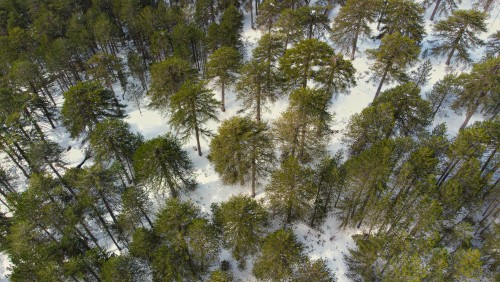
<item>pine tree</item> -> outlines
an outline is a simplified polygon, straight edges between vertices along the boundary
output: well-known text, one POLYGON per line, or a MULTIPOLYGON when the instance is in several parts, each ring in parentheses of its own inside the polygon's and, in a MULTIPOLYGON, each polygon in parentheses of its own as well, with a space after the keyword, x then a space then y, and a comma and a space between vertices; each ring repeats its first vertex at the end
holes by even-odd
POLYGON ((154 231, 160 243, 154 252, 151 264, 153 271, 153 276, 157 279, 161 280, 198 279, 217 261, 219 253, 219 244, 214 232, 207 220, 203 218, 199 209, 189 202, 182 202, 174 197, 167 200, 163 209, 159 211, 154 231))
POLYGON ((497 115, 500 108, 498 103, 499 87, 499 80, 498 75, 500 67, 500 57, 489 59, 473 65, 472 71, 468 74, 463 74, 460 78, 463 82, 463 91, 455 93, 457 95, 451 106, 453 110, 459 113, 466 112, 466 117, 462 125, 461 129, 465 128, 473 115, 480 109, 483 115, 493 117, 497 115))
POLYGON ((95 154, 94 157, 96 161, 106 163, 112 160, 119 162, 124 175, 128 182, 131 183, 134 181, 132 162, 134 152, 143 141, 143 137, 138 133, 134 134, 130 132, 128 124, 120 119, 111 118, 104 120, 96 126, 94 131, 90 135, 90 145, 95 154))
POLYGON ((437 15, 441 15, 443 14, 448 15, 454 10, 457 8, 457 1, 459 5, 460 3, 461 5, 462 0, 443 0, 445 1, 439 0, 425 0, 423 3, 424 8, 428 8, 434 4, 435 5, 433 11, 431 15, 430 20, 433 21, 437 13, 437 15))
POLYGON ((93 131, 99 122, 108 117, 123 117, 122 104, 116 104, 115 96, 111 91, 103 89, 101 86, 93 82, 81 82, 76 85, 71 87, 64 95, 65 100, 61 110, 62 120, 64 124, 68 129, 73 138, 82 134, 87 135, 93 131))
POLYGON ((147 274, 142 263, 136 259, 132 257, 125 255, 119 255, 111 258, 103 263, 100 276, 102 281, 109 282, 122 281, 126 282, 141 281, 147 277, 147 274))
POLYGON ((286 51, 284 56, 280 60, 280 67, 285 77, 289 82, 292 85, 296 87, 300 86, 305 88, 309 79, 314 78, 319 71, 325 66, 328 65, 329 59, 331 59, 334 54, 334 50, 324 42, 314 39, 307 39, 299 42, 292 48, 286 51))
POLYGON ((267 175, 271 169, 274 159, 273 145, 269 135, 267 125, 263 123, 253 121, 248 118, 238 117, 233 117, 223 122, 210 144, 210 161, 215 165, 215 170, 221 177, 224 183, 229 184, 234 184, 238 182, 243 185, 246 178, 250 177, 252 185, 252 197, 255 197, 256 188, 258 179, 267 175))
POLYGON ((378 98, 374 100, 371 106, 377 106, 383 104, 390 104, 393 109, 392 113, 394 121, 394 127, 391 131, 390 135, 403 136, 417 135, 418 133, 425 132, 425 128, 431 124, 431 112, 429 103, 421 98, 420 94, 420 90, 415 83, 409 82, 384 91, 378 98))
POLYGON ((455 94, 456 93, 460 93, 462 90, 460 81, 457 75, 453 74, 449 74, 445 76, 435 84, 430 92, 426 93, 426 99, 430 102, 432 111, 432 116, 433 120, 438 113, 443 112, 443 107, 449 107, 455 94))
POLYGON ((220 46, 226 46, 231 47, 242 52, 243 50, 243 45, 241 35, 243 28, 243 14, 235 6, 231 5, 224 11, 221 17, 220 23, 217 36, 220 42, 220 46))
POLYGON ((297 22, 301 32, 305 35, 307 39, 318 38, 324 37, 325 33, 330 30, 329 23, 328 15, 323 13, 324 7, 318 5, 312 6, 306 5, 298 8, 293 11, 293 14, 297 22))
POLYGON ((277 214, 284 217, 286 223, 289 224, 293 221, 300 220, 305 220, 313 210, 314 200, 316 190, 314 186, 314 171, 307 167, 301 165, 295 157, 288 157, 282 164, 280 168, 272 173, 271 180, 266 189, 266 195, 268 195, 269 203, 272 211, 277 214))
POLYGON ((332 30, 331 37, 336 46, 340 48, 340 50, 346 54, 351 56, 351 60, 354 60, 359 38, 364 36, 366 37, 370 36, 371 32, 370 23, 373 22, 376 14, 377 0, 348 0, 346 5, 341 7, 338 15, 334 19, 332 30))
POLYGON ((241 63, 241 56, 239 52, 235 49, 231 47, 223 46, 209 56, 209 60, 206 66, 207 70, 207 78, 213 78, 217 77, 216 84, 221 90, 221 108, 222 112, 225 112, 225 87, 233 84, 236 80, 235 74, 238 73, 241 63))
POLYGON ((210 90, 206 89, 203 82, 194 83, 190 81, 186 81, 180 88, 171 98, 170 106, 171 110, 170 122, 174 129, 176 129, 179 134, 182 141, 188 140, 193 133, 195 133, 197 145, 198 155, 202 156, 200 141, 200 137, 212 136, 212 132, 204 126, 208 121, 213 120, 217 121, 216 110, 218 103, 213 97, 213 94, 210 90))
POLYGON ((224 271, 218 270, 216 270, 211 273, 209 279, 206 281, 211 282, 233 282, 234 280, 234 279, 231 273, 224 271))
POLYGON ((212 208, 213 220, 216 226, 221 229, 224 244, 231 252, 234 258, 239 262, 240 268, 244 268, 246 258, 250 255, 254 254, 259 250, 259 246, 268 222, 268 215, 264 207, 251 197, 239 195, 231 197, 228 201, 224 202, 219 205, 213 203, 212 208))
POLYGON ((169 190, 172 197, 177 197, 180 191, 186 192, 195 189, 196 183, 193 178, 193 166, 187 155, 187 153, 181 149, 179 142, 169 133, 164 136, 154 138, 143 143, 136 151, 134 155, 134 169, 138 182, 142 182, 151 185, 153 191, 165 193, 165 184, 169 190))
POLYGON ((330 269, 328 268, 324 259, 319 259, 312 261, 308 259, 301 266, 297 271, 297 272, 294 276, 292 281, 312 281, 331 282, 335 282, 336 280, 335 274, 331 273, 330 269))
POLYGON ((291 156, 297 158, 302 164, 313 160, 324 153, 325 147, 331 133, 330 124, 332 120, 332 116, 328 111, 329 99, 329 95, 324 91, 307 88, 300 88, 290 94, 290 104, 286 111, 274 122, 273 129, 273 133, 280 146, 281 152, 284 158, 291 156))
POLYGON ((494 57, 500 55, 500 31, 498 31, 494 33, 489 37, 490 39, 486 44, 486 56, 489 57, 494 57))
POLYGON ((383 24, 380 37, 389 34, 398 33, 411 39, 419 45, 425 34, 424 22, 423 18, 424 10, 420 4, 410 0, 388 0, 385 8, 384 15, 379 23, 383 24))
POLYGON ((87 73, 91 75, 93 80, 98 81, 104 87, 106 87, 114 93, 113 86, 113 82, 120 81, 123 90, 125 91, 127 82, 124 74, 123 65, 122 61, 117 57, 115 55, 103 53, 97 53, 90 57, 86 62, 87 73))
POLYGON ((432 48, 432 53, 437 56, 447 55, 446 65, 449 65, 456 51, 456 61, 463 63, 469 63, 472 61, 470 57, 469 49, 476 48, 485 44, 478 36, 481 33, 487 31, 485 20, 487 15, 476 10, 456 10, 446 19, 437 22, 432 30, 437 40, 432 48))
POLYGON ((332 208, 337 206, 338 202, 339 202, 342 190, 345 183, 345 169, 341 166, 342 154, 338 153, 332 157, 326 157, 320 160, 319 164, 315 168, 315 187, 316 189, 314 201, 314 207, 310 217, 309 226, 314 227, 319 226, 324 222, 332 208))
POLYGON ((252 50, 253 59, 244 65, 241 70, 241 76, 239 81, 236 86, 237 94, 237 99, 242 100, 243 104, 247 109, 251 109, 255 111, 255 116, 257 121, 261 121, 261 114, 267 103, 275 101, 282 91, 283 81, 276 62, 283 53, 283 45, 279 36, 269 34, 265 34, 259 40, 256 47, 252 50))
POLYGON ((427 84, 432 73, 432 65, 430 60, 427 60, 421 64, 417 69, 411 72, 409 77, 409 81, 415 83, 416 87, 422 87, 426 85, 427 84))
POLYGON ((270 33, 272 29, 276 24, 280 15, 281 9, 281 3, 275 0, 264 0, 259 6, 259 13, 256 18, 256 23, 258 28, 265 32, 270 33))
POLYGON ((173 57, 152 65, 151 68, 151 85, 147 95, 151 97, 151 102, 150 106, 156 109, 165 111, 169 106, 171 96, 178 92, 182 84, 186 81, 196 79, 196 71, 187 61, 174 57, 173 57))
POLYGON ((374 75, 381 77, 381 79, 374 98, 375 100, 377 98, 386 79, 390 80, 399 78, 403 75, 406 68, 417 60, 420 53, 420 49, 414 40, 400 34, 398 32, 384 36, 381 44, 378 49, 368 50, 369 57, 376 60, 371 68, 376 74, 374 75))
POLYGON ((281 281, 290 280, 293 276, 295 269, 300 265, 304 258, 302 253, 303 247, 297 240, 292 231, 288 229, 279 229, 265 238, 261 250, 262 253, 256 259, 252 271, 256 278, 260 280, 264 280, 281 281))

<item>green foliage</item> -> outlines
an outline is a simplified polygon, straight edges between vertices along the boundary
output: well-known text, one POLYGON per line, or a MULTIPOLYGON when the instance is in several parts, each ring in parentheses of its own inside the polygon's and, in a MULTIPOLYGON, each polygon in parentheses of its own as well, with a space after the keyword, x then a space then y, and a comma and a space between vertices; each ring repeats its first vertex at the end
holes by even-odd
POLYGON ((243 50, 243 45, 241 37, 241 33, 243 29, 243 15, 234 5, 230 5, 230 6, 226 8, 221 17, 217 35, 218 41, 220 42, 220 46, 226 46, 231 47, 242 52, 243 50))
POLYGON ((451 104, 455 94, 462 91, 459 78, 454 74, 448 74, 442 79, 435 83, 431 91, 425 94, 427 99, 431 104, 432 116, 434 117, 439 113, 443 112, 443 107, 447 107, 451 104))
POLYGON ((256 253, 259 248, 261 240, 265 231, 265 227, 268 223, 268 216, 267 212, 263 206, 253 199, 247 196, 232 196, 229 200, 218 205, 212 205, 213 220, 217 227, 221 229, 223 236, 224 245, 229 248, 233 256, 240 264, 240 266, 244 266, 245 259, 250 255, 256 253))
POLYGON ((116 99, 111 91, 105 89, 93 82, 80 82, 64 93, 64 103, 61 112, 63 124, 66 126, 73 138, 83 134, 85 135, 91 133, 99 122, 108 117, 123 117, 122 109, 123 105, 117 104, 116 99))
POLYGON ((494 57, 500 55, 500 30, 492 34, 489 38, 490 38, 486 44, 486 56, 489 57, 494 57))
POLYGON ((397 32, 383 37, 381 44, 378 49, 367 50, 369 58, 375 59, 375 63, 370 68, 374 71, 374 77, 382 77, 375 97, 376 99, 385 80, 388 79, 389 81, 394 79, 401 80, 402 78, 406 78, 405 72, 406 68, 416 62, 420 53, 420 48, 414 40, 397 32))
POLYGON ((230 282, 234 281, 234 279, 231 273, 219 270, 216 270, 211 273, 209 279, 206 281, 211 282, 230 282))
POLYGON ((433 32, 436 40, 432 49, 433 54, 437 56, 447 55, 447 59, 446 64, 449 65, 453 56, 457 52, 455 58, 457 62, 467 64, 471 62, 469 50, 484 45, 484 42, 477 36, 481 33, 487 31, 485 20, 487 15, 476 10, 456 10, 446 19, 439 21, 434 25, 433 32))
POLYGON ((275 101, 277 97, 283 93, 283 79, 277 65, 278 59, 282 56, 284 48, 281 37, 278 35, 265 34, 259 40, 257 46, 252 50, 253 59, 245 64, 241 70, 241 76, 236 88, 237 92, 237 99, 241 100, 246 109, 252 109, 255 113, 257 121, 261 121, 261 114, 266 105, 275 101))
POLYGON ((308 281, 329 282, 333 282, 337 280, 335 276, 326 265, 326 261, 323 259, 318 259, 313 261, 308 260, 298 269, 297 274, 296 273, 291 281, 308 281))
POLYGON ((171 196, 176 197, 180 191, 186 192, 191 191, 197 187, 193 177, 193 166, 188 157, 186 152, 182 150, 178 141, 170 134, 161 137, 157 137, 147 141, 140 146, 136 151, 134 155, 134 170, 138 181, 150 186, 153 191, 164 193, 166 188, 170 189, 171 196))
POLYGON ((200 136, 203 137, 211 136, 212 132, 204 125, 211 120, 217 121, 216 110, 218 103, 213 97, 213 93, 209 90, 205 88, 204 82, 194 83, 190 81, 186 81, 180 88, 171 98, 170 106, 171 110, 170 122, 172 126, 178 133, 182 141, 187 141, 194 132, 198 146, 198 153, 201 157, 201 149, 199 140, 200 136))
POLYGON ((288 229, 280 229, 266 237, 262 245, 261 254, 256 259, 252 271, 256 278, 260 280, 268 280, 277 281, 290 280, 293 276, 294 272, 302 262, 304 258, 302 254, 303 246, 299 243, 298 243, 292 231, 288 229))
POLYGON ((192 68, 189 62, 176 57, 172 57, 160 62, 156 63, 151 66, 151 85, 148 94, 151 98, 151 102, 150 106, 156 109, 165 111, 169 107, 171 96, 178 92, 183 82, 196 79, 196 70, 192 68))
POLYGON ((328 110, 330 95, 324 91, 307 88, 300 88, 290 94, 290 103, 287 109, 273 125, 273 133, 280 146, 283 157, 292 156, 297 158, 300 162, 305 163, 311 161, 324 153, 325 147, 331 133, 330 125, 332 121, 332 116, 328 110))
POLYGON ((381 29, 383 35, 397 33, 409 38, 419 44, 422 40, 425 34, 424 22, 423 18, 424 10, 420 4, 410 0, 388 0, 384 11, 384 15, 381 20, 383 26, 381 29))
POLYGON ((422 4, 425 9, 429 8, 430 6, 435 5, 431 19, 432 21, 433 19, 435 14, 442 15, 442 14, 447 15, 448 15, 454 10, 457 8, 457 2, 460 3, 463 1, 459 0, 439 0, 441 1, 433 0, 425 0, 422 4))
POLYGON ((143 141, 143 137, 138 133, 135 134, 130 132, 128 124, 120 119, 111 118, 104 120, 96 126, 94 131, 90 135, 90 145, 95 154, 94 156, 97 161, 106 163, 112 160, 119 162, 125 175, 129 182, 133 180, 132 171, 132 161, 134 153, 143 141))
POLYGON ((344 53, 351 56, 351 60, 354 60, 355 53, 357 50, 358 40, 362 37, 368 37, 371 33, 371 29, 369 25, 375 18, 377 5, 379 4, 377 0, 352 0, 347 1, 346 5, 341 7, 338 15, 334 19, 331 35, 331 37, 337 47, 344 53))
POLYGON ((242 184, 249 176, 252 182, 253 194, 255 194, 255 190, 257 178, 263 177, 270 171, 274 158, 273 145, 268 132, 268 127, 263 123, 253 121, 248 118, 238 117, 234 117, 224 121, 218 130, 218 132, 211 141, 210 146, 210 160, 215 166, 215 170, 221 177, 223 182, 227 184, 234 184, 238 182, 242 184))
POLYGON ((281 167, 272 173, 271 180, 266 189, 266 194, 268 198, 271 209, 274 213, 284 217, 287 224, 293 221, 305 220, 313 210, 315 193, 316 191, 314 184, 314 171, 307 167, 301 165, 295 157, 289 157, 282 163, 281 167))
POLYGON ((299 86, 306 87, 309 79, 311 79, 315 82, 320 84, 324 89, 335 94, 344 91, 355 84, 354 79, 354 74, 355 70, 352 66, 350 62, 343 60, 341 56, 335 55, 334 50, 325 43, 316 39, 307 39, 299 42, 292 48, 287 50, 285 54, 280 60, 280 67, 283 74, 290 84, 295 87, 299 86))
POLYGON ((222 99, 222 111, 225 111, 224 99, 225 87, 233 84, 236 80, 236 74, 240 68, 241 62, 241 54, 235 49, 231 47, 222 46, 210 55, 208 63, 206 64, 207 78, 213 78, 217 77, 215 84, 221 89, 222 99))
POLYGON ((467 124, 472 115, 480 108, 483 115, 492 117, 497 114, 497 110, 500 92, 500 88, 499 84, 500 80, 498 75, 500 63, 500 57, 492 58, 473 65, 473 67, 470 73, 462 74, 459 78, 463 90, 454 93, 456 96, 450 107, 457 113, 466 113, 466 119, 461 128, 464 128, 467 124))
POLYGON ((103 264, 100 276, 103 281, 108 282, 122 282, 143 281, 146 277, 146 272, 141 264, 137 260, 129 256, 121 255, 112 257, 103 264))

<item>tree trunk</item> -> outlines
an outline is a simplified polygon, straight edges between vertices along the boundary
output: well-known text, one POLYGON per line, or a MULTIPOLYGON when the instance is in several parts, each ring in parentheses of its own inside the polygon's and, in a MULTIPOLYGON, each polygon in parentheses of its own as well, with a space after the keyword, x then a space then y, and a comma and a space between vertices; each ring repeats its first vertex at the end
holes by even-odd
POLYGON ((450 63, 456 48, 454 47, 456 46, 453 46, 451 51, 450 52, 447 57, 446 63, 445 63, 447 66, 451 64, 450 63))
POLYGON ((355 58, 355 56, 357 44, 359 33, 359 29, 356 30, 358 31, 356 31, 352 46, 352 49, 351 60, 354 60, 355 58))
POLYGON ((192 113, 194 120, 195 133, 197 145, 198 155, 201 156, 202 156, 200 141, 199 130, 197 121, 196 114, 195 102, 193 100, 191 103, 192 109, 192 113))
POLYGON ((476 109, 472 110, 467 111, 466 117, 460 128, 460 130, 462 130, 466 127, 473 115, 476 109))
POLYGON ((437 0, 436 3, 435 7, 430 18, 431 21, 433 21, 438 9, 440 4, 442 0, 437 0))
POLYGON ((221 81, 221 111, 224 112, 225 112, 225 85, 224 81, 221 81))
POLYGON ((27 172, 16 159, 15 156, 12 155, 12 153, 5 149, 3 151, 5 152, 14 163, 22 172, 24 176, 28 179, 30 179, 30 175, 27 172))
POLYGON ((255 29, 254 24, 253 6, 253 2, 252 0, 248 0, 248 3, 250 7, 249 6, 250 11, 251 27, 253 29, 255 29))
POLYGON ((252 177, 251 181, 252 189, 252 197, 255 198, 256 194, 256 184, 257 170, 255 157, 252 157, 252 177))
POLYGON ((375 95, 374 100, 378 97, 381 91, 382 86, 386 78, 388 71, 391 66, 391 64, 389 63, 384 70, 384 72, 383 74, 380 82, 375 95))
POLYGON ((261 120, 261 93, 260 84, 259 84, 257 93, 256 102, 256 112, 257 110, 256 118, 257 122, 260 122, 261 120))

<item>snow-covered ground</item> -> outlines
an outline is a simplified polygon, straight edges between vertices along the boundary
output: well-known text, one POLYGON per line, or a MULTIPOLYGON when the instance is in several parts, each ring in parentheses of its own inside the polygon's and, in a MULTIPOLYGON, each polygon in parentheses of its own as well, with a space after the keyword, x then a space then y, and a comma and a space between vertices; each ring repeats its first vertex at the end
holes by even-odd
MULTIPOLYGON (((338 228, 339 224, 334 215, 330 215, 320 231, 312 229, 304 224, 296 224, 292 227, 299 241, 305 244, 307 252, 312 259, 324 258, 339 281, 349 281, 345 275, 346 267, 343 261, 343 254, 347 252, 347 248, 355 246, 350 236, 362 230, 342 230, 338 228)), ((334 129, 341 131, 333 137, 329 147, 331 153, 344 148, 340 140, 343 131, 351 115, 359 112, 371 102, 375 93, 378 81, 370 80, 371 74, 369 68, 372 63, 366 56, 364 51, 378 46, 379 42, 369 39, 365 39, 360 42, 359 51, 353 63, 357 71, 356 75, 357 85, 351 89, 349 95, 342 95, 333 101, 331 111, 335 113, 334 129)), ((190 200, 200 207, 202 211, 210 213, 210 204, 225 201, 233 195, 244 194, 251 194, 249 185, 242 187, 238 185, 228 186, 223 184, 206 157, 209 141, 205 139, 201 141, 203 156, 199 157, 195 150, 196 144, 193 137, 184 147, 194 164, 197 176, 198 186, 197 190, 187 195, 181 196, 186 200, 190 200)), ((147 109, 147 97, 142 102, 141 112, 133 101, 124 101, 127 105, 127 121, 133 131, 140 132, 146 140, 169 132, 168 119, 159 112, 147 109)), ((47 133, 64 148, 72 147, 65 154, 65 158, 71 167, 81 162, 84 156, 80 140, 71 140, 68 133, 62 127, 47 133)), ((444 58, 438 58, 429 57, 433 65, 433 69, 429 84, 422 91, 422 95, 447 73, 465 71, 459 67, 445 67, 444 58)), ((243 35, 248 59, 261 33, 250 28, 250 15, 246 12, 243 35)), ((238 114, 243 107, 235 98, 235 94, 233 88, 226 92, 226 112, 218 114, 220 121, 238 114)), ((450 136, 454 136, 465 117, 449 112, 447 117, 437 117, 434 124, 446 122, 450 136)), ((263 120, 270 122, 278 117, 286 108, 288 104, 287 98, 281 98, 263 114, 263 120)), ((484 40, 492 33, 500 28, 500 19, 495 18, 500 11, 500 7, 496 7, 488 21, 489 32, 481 36, 484 40)), ((232 269, 236 277, 246 281, 256 281, 251 274, 252 263, 250 260, 245 271, 239 271, 234 262, 232 269)), ((4 281, 8 271, 8 258, 0 252, 0 281, 4 281)), ((432 24, 429 20, 431 9, 425 14, 427 34, 432 34, 432 24)), ((467 0, 458 7, 462 8, 472 8, 471 0, 467 0)), ((231 256, 227 251, 223 251, 220 258, 232 261, 231 256)), ((211 122, 207 125, 215 132, 220 122, 211 122)), ((473 57, 476 62, 482 55, 482 49, 478 49, 473 57)), ((257 200, 265 197, 262 186, 257 192, 257 200)), ((422 51, 429 47, 428 40, 432 38, 428 36, 424 39, 422 51)), ((154 197, 155 207, 161 206, 161 197, 154 197)), ((331 12, 330 17, 334 17, 338 11, 338 7, 331 12)), ((386 83, 382 89, 390 88, 391 84, 386 83)), ((217 99, 220 95, 218 90, 214 89, 217 99)), ((62 97, 58 97, 58 104, 62 104, 62 97)), ((481 118, 473 117, 471 123, 481 118)), ((121 88, 117 83, 115 91, 121 88)))

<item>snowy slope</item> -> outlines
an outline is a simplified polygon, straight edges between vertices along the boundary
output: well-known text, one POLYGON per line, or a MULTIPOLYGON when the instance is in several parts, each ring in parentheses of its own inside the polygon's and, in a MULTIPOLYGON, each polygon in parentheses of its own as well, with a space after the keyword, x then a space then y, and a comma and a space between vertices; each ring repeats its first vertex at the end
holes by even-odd
MULTIPOLYGON (((336 275, 339 281, 349 281, 345 275, 346 269, 343 259, 343 254, 347 252, 347 248, 355 246, 350 235, 363 232, 359 230, 340 230, 338 221, 332 214, 318 232, 302 224, 294 224, 293 229, 299 240, 305 244, 306 250, 312 259, 321 258, 326 259, 330 268, 336 275)), ((369 67, 372 63, 363 52, 367 49, 376 48, 380 42, 369 39, 364 39, 359 46, 360 51, 353 62, 356 69, 357 86, 352 88, 349 95, 342 95, 332 102, 331 111, 335 113, 335 121, 333 129, 340 131, 332 139, 329 148, 331 152, 343 149, 340 139, 350 116, 354 113, 358 113, 372 101, 378 81, 370 80, 371 74, 369 67)), ((251 194, 249 185, 242 187, 238 185, 228 186, 223 184, 206 157, 208 149, 209 140, 202 140, 201 144, 203 156, 199 157, 195 149, 196 143, 193 137, 184 147, 194 164, 199 185, 197 190, 188 195, 181 196, 186 200, 190 200, 200 207, 202 211, 210 213, 210 204, 225 201, 233 195, 242 194, 251 194)), ((147 139, 169 132, 168 119, 159 112, 148 109, 144 106, 139 110, 132 101, 123 101, 128 105, 127 110, 128 116, 125 120, 130 124, 132 130, 141 133, 147 139)), ((57 142, 64 148, 72 147, 66 152, 65 159, 72 166, 77 165, 83 158, 83 149, 80 140, 71 140, 68 133, 61 128, 48 132, 50 138, 57 142)), ((438 59, 430 57, 433 69, 430 83, 422 91, 422 95, 431 88, 433 84, 446 74, 454 71, 461 72, 465 69, 453 67, 445 67, 443 58, 438 59)), ((248 60, 252 49, 261 34, 258 30, 250 29, 250 16, 246 12, 243 36, 248 60)), ((234 89, 229 89, 226 94, 226 112, 218 114, 221 121, 238 114, 242 107, 235 99, 234 89)), ((434 124, 446 122, 450 136, 455 135, 464 117, 449 113, 447 117, 438 117, 434 124)), ((285 97, 278 101, 267 111, 263 112, 263 120, 269 122, 277 118, 287 106, 288 102, 285 97)), ((486 39, 489 35, 500 28, 500 20, 495 18, 500 11, 499 7, 490 13, 491 17, 488 21, 489 32, 481 38, 486 39)), ((237 277, 245 281, 256 281, 251 274, 252 262, 248 262, 246 271, 239 271, 233 262, 233 271, 237 277)), ((7 274, 8 258, 0 253, 0 281, 4 281, 7 274)), ((432 34, 432 22, 428 21, 431 9, 425 14, 427 34, 432 34)), ((221 253, 221 259, 231 260, 231 256, 226 250, 221 253)), ((211 121, 208 126, 215 132, 220 123, 211 121)), ((262 186, 257 191, 257 200, 265 197, 262 186)), ((471 0, 463 2, 460 8, 472 8, 471 0)), ((154 197, 155 207, 161 206, 162 197, 154 197)), ((432 37, 428 36, 424 40, 422 50, 429 47, 428 41, 432 37)), ((482 50, 477 50, 473 59, 478 60, 482 54, 482 50)), ((120 86, 116 83, 115 88, 118 96, 122 96, 119 92, 120 86)), ((338 11, 338 7, 331 12, 330 17, 334 17, 338 11)), ((58 104, 62 104, 62 94, 58 98, 58 104)), ((215 88, 216 98, 219 98, 219 91, 215 88)), ((390 88, 391 84, 385 84, 383 89, 390 88)), ((275 224, 272 229, 280 228, 279 224, 275 224)), ((473 117, 471 123, 481 118, 473 117)), ((141 105, 147 105, 146 97, 141 105)))

